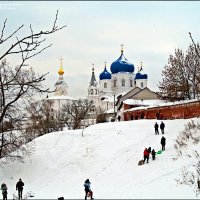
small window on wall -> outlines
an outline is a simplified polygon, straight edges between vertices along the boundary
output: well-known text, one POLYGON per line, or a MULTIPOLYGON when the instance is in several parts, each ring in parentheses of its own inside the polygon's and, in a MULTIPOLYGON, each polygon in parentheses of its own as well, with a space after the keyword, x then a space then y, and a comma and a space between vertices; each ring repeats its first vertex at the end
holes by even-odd
POLYGON ((122 79, 122 87, 126 86, 125 85, 125 79, 122 79))
POLYGON ((104 86, 104 88, 107 88, 107 83, 105 81, 104 86))
POLYGON ((98 94, 97 89, 95 89, 96 91, 96 96, 98 94))
POLYGON ((133 87, 133 82, 134 81, 130 80, 130 87, 133 87))
POLYGON ((143 82, 141 82, 141 88, 143 88, 143 82))
POLYGON ((117 80, 115 78, 114 83, 114 87, 118 86, 117 85, 117 80))
POLYGON ((93 95, 93 89, 91 89, 91 95, 93 95))

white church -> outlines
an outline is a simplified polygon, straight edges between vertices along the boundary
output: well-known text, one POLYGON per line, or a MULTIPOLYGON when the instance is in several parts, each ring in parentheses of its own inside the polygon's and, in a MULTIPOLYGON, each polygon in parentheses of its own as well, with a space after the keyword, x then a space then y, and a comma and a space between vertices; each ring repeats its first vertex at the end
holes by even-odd
POLYGON ((132 90, 137 87, 142 89, 147 88, 148 76, 149 75, 145 74, 143 68, 142 63, 136 74, 135 71, 135 66, 129 61, 127 59, 124 55, 124 52, 123 45, 121 45, 121 54, 119 58, 111 64, 110 69, 111 73, 107 69, 106 63, 103 71, 99 76, 99 84, 96 80, 94 71, 94 67, 93 66, 91 80, 88 89, 88 94, 87 98, 93 101, 98 111, 106 111, 110 110, 113 113, 117 113, 118 111, 116 106, 113 105, 116 104, 116 103, 119 97, 124 95, 132 90))
MULTIPOLYGON (((86 98, 90 100, 94 103, 96 110, 93 110, 93 112, 100 113, 104 112, 106 113, 110 113, 115 115, 115 117, 121 113, 117 107, 116 104, 120 97, 122 97, 128 93, 135 89, 140 90, 147 88, 148 75, 144 73, 142 63, 136 74, 135 70, 135 66, 124 56, 124 52, 123 45, 121 45, 121 54, 119 58, 110 65, 110 73, 107 69, 106 62, 102 73, 100 73, 98 82, 96 78, 94 70, 94 64, 92 70, 92 74, 88 89, 88 94, 86 98)), ((58 81, 54 84, 55 90, 54 96, 47 99, 53 101, 55 105, 53 111, 58 111, 61 109, 62 105, 68 102, 76 100, 75 98, 68 96, 68 87, 63 77, 64 72, 62 64, 62 58, 61 63, 59 71, 58 70, 59 77, 58 81)), ((151 95, 153 92, 148 89, 149 94, 146 94, 146 99, 151 99, 157 97, 155 95, 151 95)))

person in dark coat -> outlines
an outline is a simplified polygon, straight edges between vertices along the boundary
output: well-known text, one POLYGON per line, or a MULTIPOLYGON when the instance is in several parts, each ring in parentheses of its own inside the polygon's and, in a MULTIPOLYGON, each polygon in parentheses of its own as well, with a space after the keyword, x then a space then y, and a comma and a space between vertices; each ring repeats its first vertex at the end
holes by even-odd
POLYGON ((155 130, 155 134, 157 135, 158 134, 159 136, 159 129, 158 131, 159 126, 157 122, 156 122, 154 126, 155 130))
POLYGON ((144 153, 144 164, 147 159, 147 164, 149 161, 149 153, 147 148, 145 148, 143 155, 144 153))
POLYGON ((7 200, 7 191, 8 189, 5 183, 4 182, 1 186, 2 193, 3 199, 3 200, 7 200))
POLYGON ((151 147, 148 148, 148 153, 151 154, 151 147))
POLYGON ((24 183, 23 183, 21 178, 20 178, 16 185, 16 190, 18 190, 18 198, 21 199, 22 199, 22 196, 24 183))
POLYGON ((164 125, 163 120, 160 125, 160 128, 163 135, 164 133, 165 123, 164 125))
POLYGON ((89 195, 92 200, 93 198, 93 193, 90 187, 91 183, 90 183, 89 179, 87 179, 84 184, 85 190, 85 200, 86 200, 89 195))
POLYGON ((161 139, 162 151, 166 150, 165 149, 166 142, 166 138, 163 136, 161 139))
POLYGON ((152 160, 155 160, 155 157, 156 153, 154 149, 153 149, 151 153, 152 157, 152 160))

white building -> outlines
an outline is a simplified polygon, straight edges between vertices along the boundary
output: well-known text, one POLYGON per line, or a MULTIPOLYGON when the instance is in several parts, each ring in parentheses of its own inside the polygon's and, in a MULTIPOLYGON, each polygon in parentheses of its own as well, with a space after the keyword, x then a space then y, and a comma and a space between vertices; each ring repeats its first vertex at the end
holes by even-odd
POLYGON ((118 95, 126 93, 136 87, 144 88, 147 87, 147 82, 148 76, 144 72, 142 64, 142 62, 140 68, 136 74, 134 73, 135 69, 135 66, 129 61, 125 58, 124 53, 123 46, 122 44, 121 53, 121 54, 119 58, 111 64, 110 69, 111 73, 107 70, 105 65, 104 71, 100 74, 99 78, 100 80, 100 95, 105 95, 105 94, 118 96, 118 95))
POLYGON ((135 71, 135 66, 129 61, 128 61, 124 55, 123 45, 121 45, 121 54, 119 58, 111 64, 110 69, 111 73, 107 69, 106 63, 103 71, 99 76, 99 88, 95 77, 95 85, 94 82, 94 67, 93 70, 92 76, 88 92, 88 98, 89 98, 94 101, 95 105, 101 109, 99 110, 103 110, 106 111, 112 109, 114 114, 117 108, 113 106, 117 102, 117 97, 125 95, 127 93, 133 89, 137 87, 143 89, 147 87, 147 83, 148 77, 146 73, 145 75, 143 68, 142 63, 136 74, 135 71), (91 94, 91 90, 94 91, 100 91, 96 93, 93 92, 93 100, 91 94), (91 83, 93 83, 92 87, 91 83))
POLYGON ((51 111, 52 115, 52 116, 57 114, 60 110, 61 111, 63 105, 71 102, 76 100, 75 98, 68 96, 68 88, 67 84, 64 80, 63 75, 64 73, 62 60, 64 59, 60 58, 61 62, 60 67, 58 71, 59 77, 58 81, 55 83, 54 88, 55 89, 54 96, 50 97, 49 97, 45 100, 51 101, 53 103, 51 111))

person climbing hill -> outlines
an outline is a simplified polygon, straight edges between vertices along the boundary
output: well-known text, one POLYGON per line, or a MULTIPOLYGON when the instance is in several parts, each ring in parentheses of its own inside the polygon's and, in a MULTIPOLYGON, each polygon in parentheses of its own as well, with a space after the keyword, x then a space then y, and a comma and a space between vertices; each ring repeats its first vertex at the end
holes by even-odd
POLYGON ((147 149, 146 147, 143 154, 144 154, 144 164, 147 159, 147 164, 149 161, 149 153, 147 149))
POLYGON ((159 126, 157 122, 156 122, 154 126, 155 130, 155 134, 157 135, 158 134, 159 136, 159 129, 158 131, 159 126))
POLYGON ((166 138, 163 136, 161 139, 162 151, 166 150, 165 149, 166 142, 166 138))
POLYGON ((155 157, 156 153, 154 149, 153 149, 151 153, 152 157, 152 160, 155 160, 155 157))
POLYGON ((89 195, 91 199, 95 199, 93 197, 93 193, 90 187, 91 183, 90 183, 89 179, 87 179, 84 184, 85 190, 85 200, 86 200, 89 195))
POLYGON ((165 123, 164 125, 163 120, 160 125, 160 128, 163 135, 164 133, 165 123))

